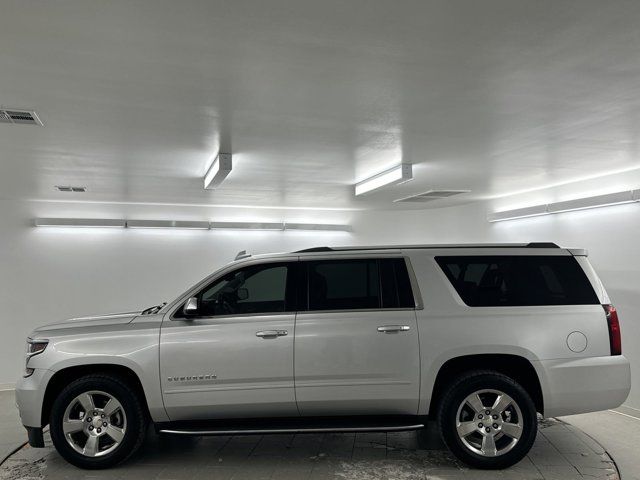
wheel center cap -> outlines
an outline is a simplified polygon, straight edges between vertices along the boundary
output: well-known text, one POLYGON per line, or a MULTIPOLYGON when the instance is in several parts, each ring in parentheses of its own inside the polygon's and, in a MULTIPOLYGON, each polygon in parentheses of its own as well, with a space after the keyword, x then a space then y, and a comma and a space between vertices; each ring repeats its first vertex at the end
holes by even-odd
POLYGON ((91 423, 94 427, 95 428, 102 427, 103 421, 100 416, 95 416, 97 417, 94 417, 91 423))

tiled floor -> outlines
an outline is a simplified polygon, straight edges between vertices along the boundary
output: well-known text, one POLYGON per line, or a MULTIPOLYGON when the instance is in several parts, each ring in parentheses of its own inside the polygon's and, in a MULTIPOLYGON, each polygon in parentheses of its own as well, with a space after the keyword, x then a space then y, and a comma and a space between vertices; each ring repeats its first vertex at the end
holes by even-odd
POLYGON ((627 407, 621 407, 612 411, 607 411, 564 417, 563 419, 592 436, 601 444, 606 446, 607 450, 616 462, 622 480, 640 480, 640 410, 627 407))
POLYGON ((530 455, 517 465, 505 471, 480 471, 467 469, 444 450, 421 450, 417 448, 415 433, 325 434, 213 437, 173 437, 150 434, 141 452, 134 459, 114 469, 102 471, 83 471, 67 464, 53 449, 47 436, 47 449, 23 448, 8 459, 0 468, 0 479, 156 479, 160 480, 177 479, 350 479, 359 480, 392 479, 410 480, 417 479, 512 479, 516 480, 539 479, 567 480, 588 478, 615 480, 617 476, 613 463, 600 445, 574 427, 558 420, 548 420, 540 424, 541 429, 530 455))

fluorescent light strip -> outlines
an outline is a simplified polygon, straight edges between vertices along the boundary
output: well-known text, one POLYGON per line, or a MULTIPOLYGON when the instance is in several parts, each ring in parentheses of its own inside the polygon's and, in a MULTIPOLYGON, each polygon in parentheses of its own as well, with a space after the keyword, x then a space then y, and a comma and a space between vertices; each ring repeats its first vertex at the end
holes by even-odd
POLYGON ((640 201, 640 189, 632 190, 565 201, 539 205, 517 209, 491 213, 487 217, 488 222, 497 222, 537 216, 554 214, 610 206, 631 203, 640 201))
POLYGON ((343 231, 348 232, 352 231, 352 226, 343 224, 316 224, 273 222, 218 222, 196 221, 152 220, 93 219, 58 218, 35 218, 34 225, 38 227, 91 227, 95 228, 114 227, 138 229, 195 229, 204 230, 215 229, 276 231, 293 230, 322 231, 343 231))
POLYGON ((157 228, 197 229, 209 230, 210 226, 209 222, 197 221, 183 221, 161 220, 128 220, 125 225, 129 228, 145 228, 150 229, 157 228))
POLYGON ((355 194, 356 196, 372 192, 386 186, 401 184, 413 179, 412 169, 412 165, 407 163, 402 163, 402 164, 360 182, 355 185, 355 194))
POLYGON ((213 189, 219 186, 232 170, 232 154, 227 154, 219 153, 212 163, 204 177, 204 189, 213 189))
POLYGON ((98 228, 124 228, 126 224, 125 220, 115 219, 86 219, 64 218, 36 218, 34 221, 34 225, 38 227, 62 227, 85 228, 89 227, 98 228))
POLYGON ((284 223, 275 223, 253 222, 211 222, 211 229, 231 229, 254 230, 284 230, 284 223))
POLYGON ((338 231, 351 232, 353 228, 349 225, 339 224, 316 224, 294 223, 285 223, 285 230, 292 230, 315 231, 338 231))
POLYGON ((70 204, 87 204, 110 205, 126 205, 159 206, 183 207, 194 208, 218 208, 252 210, 257 209, 262 210, 323 211, 364 211, 368 208, 352 207, 344 207, 288 206, 266 205, 255 205, 221 204, 209 203, 205 204, 191 203, 157 202, 116 201, 75 200, 61 199, 26 199, 30 202, 43 203, 70 204))

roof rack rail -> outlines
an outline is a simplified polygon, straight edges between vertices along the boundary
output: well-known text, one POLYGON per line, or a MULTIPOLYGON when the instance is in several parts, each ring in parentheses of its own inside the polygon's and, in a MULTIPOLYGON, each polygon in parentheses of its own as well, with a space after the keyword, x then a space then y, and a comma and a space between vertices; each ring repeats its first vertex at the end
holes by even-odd
POLYGON ((554 243, 550 242, 529 242, 531 243, 513 244, 435 244, 401 245, 356 246, 336 247, 326 247, 328 246, 308 248, 293 253, 339 252, 359 250, 380 250, 403 249, 454 249, 475 248, 479 249, 500 248, 549 248, 560 249, 561 247, 554 243))
POLYGON ((324 246, 326 247, 316 247, 300 250, 293 253, 304 253, 323 252, 327 252, 334 251, 334 249, 329 247, 324 246))

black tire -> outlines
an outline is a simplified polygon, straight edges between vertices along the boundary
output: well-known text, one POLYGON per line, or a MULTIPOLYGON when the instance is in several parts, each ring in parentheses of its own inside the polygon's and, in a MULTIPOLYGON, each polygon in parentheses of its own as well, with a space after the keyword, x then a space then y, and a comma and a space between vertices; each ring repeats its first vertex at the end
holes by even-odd
POLYGON ((111 467, 124 461, 134 454, 142 444, 144 440, 148 424, 146 412, 140 399, 133 389, 119 377, 105 374, 98 374, 84 376, 72 382, 60 392, 53 405, 50 418, 50 433, 54 446, 63 458, 73 465, 85 469, 102 469, 111 467), (63 430, 63 421, 66 409, 74 400, 77 396, 90 391, 98 391, 107 393, 119 401, 126 416, 126 427, 124 435, 118 446, 112 451, 104 455, 95 457, 88 457, 77 451, 68 443, 63 430))
MULTIPOLYGON (((513 465, 521 460, 530 450, 535 440, 537 432, 537 415, 535 406, 530 396, 524 388, 508 376, 492 371, 475 371, 464 375, 449 385, 444 394, 438 408, 437 418, 442 439, 446 445, 456 457, 469 466, 481 469, 502 469, 513 465), (476 453, 464 444, 457 431, 456 426, 458 410, 467 397, 475 392, 484 390, 497 390, 510 396, 518 406, 522 415, 522 432, 516 444, 509 451, 497 456, 486 456, 476 453)), ((504 442, 508 442, 511 438, 506 436, 504 442)), ((480 435, 475 432, 470 435, 480 435)))

